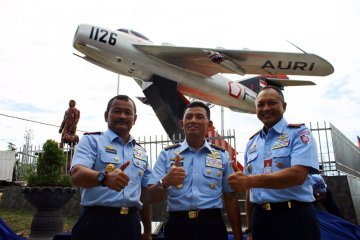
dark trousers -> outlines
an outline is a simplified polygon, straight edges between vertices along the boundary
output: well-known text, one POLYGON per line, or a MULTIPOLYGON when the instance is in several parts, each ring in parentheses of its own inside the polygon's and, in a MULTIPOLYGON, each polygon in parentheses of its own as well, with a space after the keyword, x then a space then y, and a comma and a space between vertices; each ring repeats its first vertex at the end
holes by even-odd
POLYGON ((83 208, 81 212, 78 220, 74 226, 72 230, 72 240, 131 240, 141 240, 141 230, 140 219, 138 211, 131 211, 126 215, 122 215, 117 211, 101 211, 101 208, 94 211, 83 208))
POLYGON ((251 227, 253 240, 267 240, 271 239, 282 240, 320 240, 320 229, 318 219, 317 219, 313 205, 310 203, 295 208, 287 209, 270 210, 270 211, 262 209, 260 206, 253 205, 252 223, 251 227))
POLYGON ((210 239, 219 240, 227 240, 228 238, 227 230, 224 222, 221 217, 215 217, 192 219, 171 217, 171 215, 165 225, 164 234, 166 240, 212 240, 210 239))

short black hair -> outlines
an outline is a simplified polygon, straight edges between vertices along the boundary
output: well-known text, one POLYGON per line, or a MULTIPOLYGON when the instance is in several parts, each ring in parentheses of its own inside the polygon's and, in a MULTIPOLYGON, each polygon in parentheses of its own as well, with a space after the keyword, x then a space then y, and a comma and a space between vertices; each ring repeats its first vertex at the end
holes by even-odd
POLYGON ((186 108, 184 110, 183 116, 184 116, 186 111, 188 108, 199 107, 204 108, 206 111, 208 119, 210 120, 210 108, 205 103, 198 101, 194 101, 192 102, 186 106, 186 108))
POLYGON ((110 99, 107 105, 107 110, 106 108, 107 113, 109 111, 112 104, 115 99, 118 100, 128 101, 130 100, 133 104, 135 113, 136 115, 136 106, 134 102, 131 98, 126 95, 118 95, 110 99))
POLYGON ((273 86, 266 86, 260 90, 259 93, 263 91, 264 90, 268 89, 272 89, 274 90, 280 95, 282 103, 285 103, 285 99, 281 89, 277 87, 273 86))

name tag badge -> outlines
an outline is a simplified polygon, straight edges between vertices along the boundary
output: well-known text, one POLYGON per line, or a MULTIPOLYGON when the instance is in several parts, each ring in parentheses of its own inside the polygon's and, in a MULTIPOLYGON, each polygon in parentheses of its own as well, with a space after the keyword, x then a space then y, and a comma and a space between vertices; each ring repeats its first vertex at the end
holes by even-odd
MULTIPOLYGON (((184 162, 182 161, 180 161, 179 164, 182 168, 184 166, 184 162)), ((174 162, 172 162, 171 165, 172 167, 174 164, 174 162)))
POLYGON ((109 153, 116 154, 117 154, 117 151, 113 146, 109 145, 110 146, 105 146, 105 151, 109 153))

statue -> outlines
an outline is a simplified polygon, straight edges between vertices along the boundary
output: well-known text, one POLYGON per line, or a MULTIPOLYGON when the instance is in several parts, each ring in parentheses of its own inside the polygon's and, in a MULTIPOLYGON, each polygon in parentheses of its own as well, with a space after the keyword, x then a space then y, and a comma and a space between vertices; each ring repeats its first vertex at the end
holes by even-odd
POLYGON ((69 103, 69 108, 65 111, 64 118, 61 124, 59 131, 62 135, 60 144, 60 148, 63 148, 64 143, 66 143, 70 145, 79 143, 79 138, 76 134, 77 123, 78 123, 80 116, 80 112, 79 110, 75 108, 76 103, 74 100, 70 100, 69 103))

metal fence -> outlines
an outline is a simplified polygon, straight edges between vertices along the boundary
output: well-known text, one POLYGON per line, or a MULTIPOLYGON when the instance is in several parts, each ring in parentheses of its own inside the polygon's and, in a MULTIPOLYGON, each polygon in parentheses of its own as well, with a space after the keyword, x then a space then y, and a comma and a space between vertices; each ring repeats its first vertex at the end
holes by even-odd
MULTIPOLYGON (((148 155, 151 168, 152 168, 161 150, 170 145, 183 141, 184 136, 180 135, 174 135, 170 138, 169 136, 162 136, 148 137, 137 138, 137 141, 146 151, 148 155)), ((21 148, 17 153, 15 169, 15 181, 20 182, 25 181, 25 176, 27 172, 34 168, 39 154, 42 150, 40 146, 30 146, 21 148)), ((218 132, 209 135, 208 141, 211 142, 228 150, 230 156, 236 156, 236 151, 235 142, 236 144, 235 131, 233 130, 229 130, 221 133, 222 137, 218 132)), ((69 170, 71 162, 76 146, 70 146, 65 144, 63 149, 64 153, 67 157, 67 161, 63 169, 69 170)))
MULTIPOLYGON (((174 135, 170 137, 168 136, 164 136, 146 137, 140 138, 136 141, 143 147, 144 147, 148 155, 149 159, 150 166, 153 167, 158 156, 163 148, 172 144, 181 142, 185 139, 183 135, 179 134, 180 135, 174 135)), ((234 159, 236 156, 236 143, 235 130, 227 130, 226 132, 222 130, 221 134, 217 132, 213 132, 209 134, 208 141, 226 149, 229 153, 230 156, 234 159)))
MULTIPOLYGON (((322 167, 322 171, 323 175, 331 176, 338 175, 350 174, 354 176, 360 177, 360 150, 338 130, 332 125, 325 122, 321 123, 317 122, 314 124, 310 122, 310 129, 317 142, 319 162, 322 167)), ((162 149, 167 146, 175 143, 183 141, 184 136, 180 135, 176 135, 171 137, 160 135, 162 136, 146 137, 137 138, 137 142, 144 147, 149 157, 149 161, 151 168, 155 163, 157 157, 162 149)), ((24 147, 17 152, 17 160, 15 166, 15 181, 23 181, 26 173, 37 160, 38 156, 41 151, 41 147, 24 147)), ((209 136, 208 141, 227 149, 232 159, 236 159, 238 153, 236 149, 236 143, 235 130, 227 130, 229 131, 219 133, 215 132, 209 136)), ((72 146, 65 145, 63 149, 67 157, 65 169, 69 169, 75 148, 72 146)))

